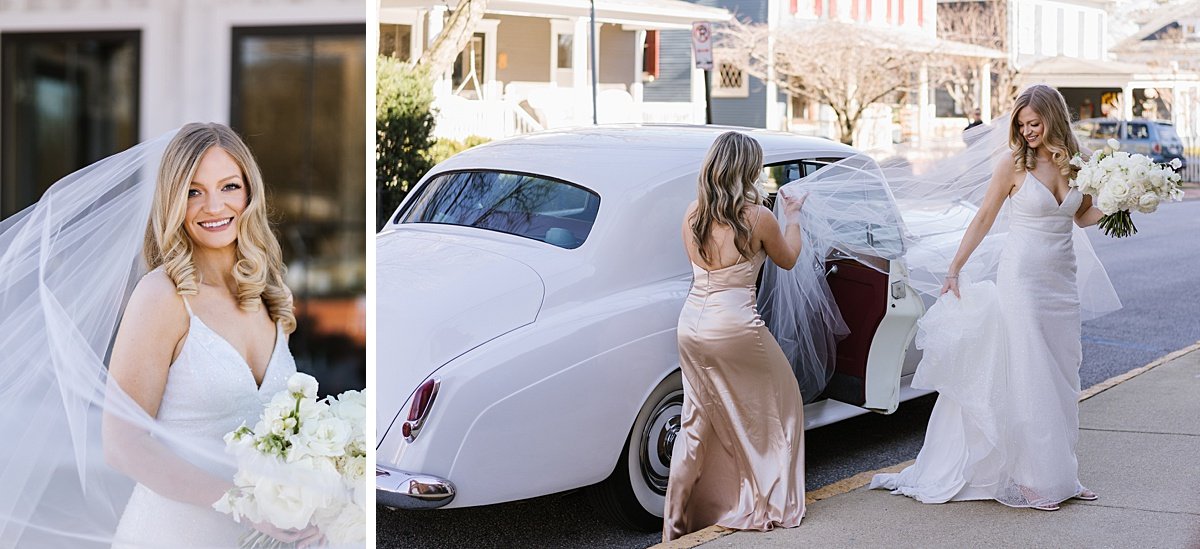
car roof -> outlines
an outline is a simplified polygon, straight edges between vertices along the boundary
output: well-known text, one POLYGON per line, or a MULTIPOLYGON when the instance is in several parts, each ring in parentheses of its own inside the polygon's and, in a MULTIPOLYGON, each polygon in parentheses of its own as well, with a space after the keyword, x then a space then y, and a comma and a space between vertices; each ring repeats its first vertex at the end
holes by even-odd
POLYGON ((1096 123, 1126 123, 1130 122, 1135 123, 1150 123, 1162 125, 1172 125, 1174 124, 1170 121, 1140 118, 1134 118, 1126 120, 1122 119, 1104 118, 1095 118, 1083 119, 1075 122, 1074 124, 1087 123, 1095 122, 1096 123))
POLYGON ((751 128, 670 124, 632 124, 628 125, 604 125, 538 132, 491 142, 462 152, 436 166, 430 174, 467 169, 493 169, 547 176, 583 185, 604 194, 642 187, 680 175, 685 171, 698 171, 708 149, 717 136, 728 131, 740 131, 755 138, 763 148, 765 163, 781 162, 801 155, 808 157, 845 157, 859 152, 851 147, 828 139, 751 128))

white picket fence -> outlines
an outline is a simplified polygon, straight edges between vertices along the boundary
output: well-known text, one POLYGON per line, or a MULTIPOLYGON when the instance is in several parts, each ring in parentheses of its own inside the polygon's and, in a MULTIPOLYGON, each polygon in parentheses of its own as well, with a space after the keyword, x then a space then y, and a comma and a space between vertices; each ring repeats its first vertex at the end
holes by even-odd
MULTIPOLYGON (((474 135, 493 139, 557 128, 589 125, 593 122, 592 99, 589 91, 519 83, 509 85, 504 99, 479 100, 450 95, 437 98, 434 103, 436 123, 434 133, 436 137, 458 140, 474 135)), ((638 123, 704 123, 703 107, 689 102, 636 102, 631 95, 623 89, 602 89, 597 95, 597 119, 600 124, 638 123)))

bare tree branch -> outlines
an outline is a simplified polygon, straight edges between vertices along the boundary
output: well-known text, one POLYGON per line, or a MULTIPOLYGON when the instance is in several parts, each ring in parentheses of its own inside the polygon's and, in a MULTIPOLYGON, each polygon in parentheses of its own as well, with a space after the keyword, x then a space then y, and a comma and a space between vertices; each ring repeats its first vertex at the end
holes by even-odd
MULTIPOLYGON (((982 103, 979 92, 982 79, 990 78, 992 82, 992 106, 998 112, 1009 110, 1015 100, 1017 72, 1006 58, 991 60, 991 74, 982 74, 981 59, 957 55, 941 55, 934 62, 936 68, 931 74, 932 83, 944 90, 967 112, 979 107, 982 103)), ((984 0, 978 1, 944 2, 938 4, 937 33, 940 38, 1003 51, 1007 51, 1007 0, 984 0)))
POLYGON ((899 92, 914 90, 913 74, 920 68, 922 55, 906 47, 890 34, 866 27, 831 21, 814 22, 801 29, 790 28, 771 31, 764 25, 751 24, 735 20, 718 29, 716 47, 722 57, 736 63, 740 69, 760 79, 774 81, 783 91, 830 107, 837 118, 841 141, 848 144, 853 142, 855 131, 864 113, 871 105, 899 92))

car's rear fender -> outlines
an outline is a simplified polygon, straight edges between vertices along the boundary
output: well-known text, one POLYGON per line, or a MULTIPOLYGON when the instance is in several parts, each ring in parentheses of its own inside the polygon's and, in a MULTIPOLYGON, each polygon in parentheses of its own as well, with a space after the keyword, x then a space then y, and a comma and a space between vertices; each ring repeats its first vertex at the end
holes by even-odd
POLYGON ((691 277, 656 283, 589 303, 544 310, 538 320, 471 351, 432 374, 442 380, 439 396, 420 435, 411 445, 398 436, 387 436, 378 450, 378 460, 393 467, 440 476, 453 482, 458 492, 450 507, 463 507, 523 499, 589 485, 604 479, 613 469, 629 429, 649 392, 678 366, 676 322, 691 277))

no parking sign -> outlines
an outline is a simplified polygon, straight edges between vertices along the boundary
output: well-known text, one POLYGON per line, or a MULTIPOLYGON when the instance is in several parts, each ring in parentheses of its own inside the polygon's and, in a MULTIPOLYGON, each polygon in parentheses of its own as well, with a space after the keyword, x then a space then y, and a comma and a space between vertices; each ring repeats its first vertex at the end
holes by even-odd
POLYGON ((692 32, 692 45, 695 61, 695 65, 696 69, 709 70, 713 69, 712 36, 712 24, 709 22, 694 22, 692 32))

